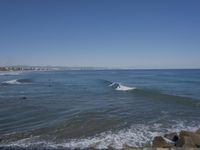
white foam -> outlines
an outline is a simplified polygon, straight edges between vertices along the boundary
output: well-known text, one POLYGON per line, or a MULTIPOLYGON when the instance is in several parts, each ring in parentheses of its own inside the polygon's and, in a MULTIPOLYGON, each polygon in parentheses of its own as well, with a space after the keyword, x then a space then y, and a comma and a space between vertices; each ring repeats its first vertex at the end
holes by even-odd
POLYGON ((61 146, 69 148, 88 148, 93 147, 99 149, 106 149, 110 147, 117 149, 120 149, 124 147, 125 145, 133 147, 141 147, 146 144, 149 143, 150 146, 150 141, 152 140, 154 136, 158 135, 160 133, 152 132, 145 132, 144 128, 148 129, 142 125, 138 125, 138 127, 134 128, 135 127, 128 129, 120 130, 120 131, 115 133, 109 132, 105 132, 100 134, 100 135, 90 138, 74 140, 72 140, 66 143, 57 145, 57 146, 61 146))
POLYGON ((22 84, 16 79, 12 80, 1 82, 4 84, 22 84))
POLYGON ((136 89, 136 87, 130 87, 123 85, 119 83, 114 82, 109 85, 111 87, 116 87, 115 90, 122 91, 128 91, 136 89))
MULTIPOLYGON (((127 129, 123 129, 117 132, 110 132, 112 131, 104 132, 102 133, 93 137, 87 138, 77 139, 73 139, 69 141, 66 141, 66 143, 54 144, 53 145, 57 147, 78 148, 91 148, 91 147, 99 149, 106 149, 111 147, 117 149, 121 149, 125 147, 126 144, 126 146, 135 147, 147 147, 151 146, 154 137, 157 136, 163 136, 166 132, 166 130, 165 125, 157 123, 155 123, 150 125, 140 124, 136 124, 127 129)), ((184 122, 180 121, 178 122, 174 121, 175 124, 168 128, 167 129, 170 132, 175 132, 173 131, 180 132, 181 130, 185 130, 194 131, 199 128, 199 127, 195 125, 196 124, 190 126, 186 126, 184 122)))
POLYGON ((0 72, 0 75, 4 76, 11 75, 19 75, 23 73, 21 72, 14 72, 10 71, 12 72, 0 72))
POLYGON ((50 147, 56 148, 61 147, 72 149, 80 148, 82 149, 87 148, 106 149, 110 147, 117 149, 120 149, 124 147, 124 145, 125 145, 133 147, 139 147, 144 146, 148 142, 150 146, 150 141, 152 140, 154 136, 158 135, 160 133, 155 132, 151 132, 149 127, 141 124, 133 127, 129 129, 123 129, 117 132, 112 132, 110 131, 104 132, 95 136, 86 138, 74 139, 68 140, 64 142, 60 143, 56 143, 48 141, 43 141, 38 137, 34 137, 28 138, 13 142, 4 146, 9 146, 30 147, 35 147, 39 146, 50 147))
POLYGON ((116 90, 121 91, 128 91, 136 89, 135 87, 130 87, 119 84, 116 88, 116 90))
POLYGON ((111 87, 117 84, 118 83, 114 82, 112 83, 108 86, 112 86, 111 87))

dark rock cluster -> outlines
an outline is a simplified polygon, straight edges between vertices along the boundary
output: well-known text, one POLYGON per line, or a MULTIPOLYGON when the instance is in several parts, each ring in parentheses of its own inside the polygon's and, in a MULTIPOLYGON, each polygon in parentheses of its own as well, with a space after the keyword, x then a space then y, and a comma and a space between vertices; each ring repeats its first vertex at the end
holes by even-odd
POLYGON ((156 148, 156 147, 163 148, 200 148, 200 129, 195 132, 186 131, 182 131, 179 133, 175 133, 165 134, 164 137, 160 136, 155 137, 153 141, 153 145, 152 146, 156 148))

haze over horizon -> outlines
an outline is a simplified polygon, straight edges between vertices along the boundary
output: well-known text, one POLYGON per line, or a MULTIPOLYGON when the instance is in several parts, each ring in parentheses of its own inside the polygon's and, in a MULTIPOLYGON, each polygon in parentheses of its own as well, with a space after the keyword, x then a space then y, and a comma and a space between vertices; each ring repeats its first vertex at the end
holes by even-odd
POLYGON ((110 1, 102 0, 65 0, 45 0, 41 1, 37 0, 17 0, 0 0, 0 66, 15 65, 51 66, 85 67, 106 67, 110 68, 114 67, 123 68, 163 68, 200 68, 200 1, 196 0, 154 0, 150 1, 144 0, 138 0, 134 1, 130 0, 108 0, 110 1))

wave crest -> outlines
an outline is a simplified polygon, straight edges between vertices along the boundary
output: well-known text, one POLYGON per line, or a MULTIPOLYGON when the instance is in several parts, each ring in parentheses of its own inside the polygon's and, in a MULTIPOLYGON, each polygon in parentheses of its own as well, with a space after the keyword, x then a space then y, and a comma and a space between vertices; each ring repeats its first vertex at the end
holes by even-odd
POLYGON ((109 85, 110 86, 115 88, 115 90, 120 91, 128 91, 136 89, 136 87, 131 87, 123 85, 119 83, 114 82, 109 85))
POLYGON ((11 80, 2 82, 2 84, 21 84, 20 81, 19 83, 17 79, 13 79, 15 80, 11 80))
POLYGON ((29 83, 32 81, 29 79, 12 79, 14 80, 10 80, 2 82, 2 84, 11 85, 24 84, 29 83))

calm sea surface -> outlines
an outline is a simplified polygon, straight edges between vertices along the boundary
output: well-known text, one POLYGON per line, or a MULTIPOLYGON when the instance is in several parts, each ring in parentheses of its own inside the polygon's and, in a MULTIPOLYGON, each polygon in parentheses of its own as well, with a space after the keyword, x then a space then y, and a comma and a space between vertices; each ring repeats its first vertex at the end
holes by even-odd
POLYGON ((80 71, 74 71, 35 72, 7 74, 0 73, 0 147, 5 147, 10 146, 15 147, 32 148, 36 147, 43 148, 106 148, 110 147, 117 148, 121 148, 126 145, 135 147, 146 146, 150 146, 153 138, 158 135, 162 135, 169 132, 184 130, 189 130, 194 131, 200 127, 200 70, 104 70, 80 71))

